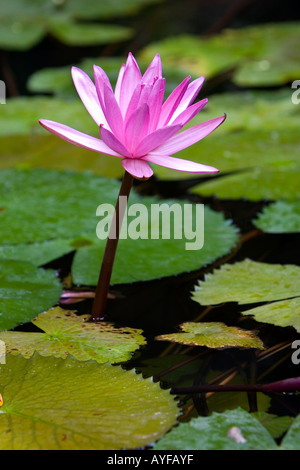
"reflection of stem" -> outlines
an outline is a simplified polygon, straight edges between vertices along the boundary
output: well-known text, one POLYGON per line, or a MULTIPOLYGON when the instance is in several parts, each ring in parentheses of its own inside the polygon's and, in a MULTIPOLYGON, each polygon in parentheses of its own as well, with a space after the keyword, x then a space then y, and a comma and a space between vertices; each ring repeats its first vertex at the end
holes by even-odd
POLYGON ((110 232, 108 237, 104 254, 95 295, 90 321, 98 321, 103 318, 113 267, 116 252, 123 219, 126 207, 120 207, 120 197, 125 196, 128 200, 134 179, 132 175, 125 171, 115 209, 114 215, 112 220, 110 232))

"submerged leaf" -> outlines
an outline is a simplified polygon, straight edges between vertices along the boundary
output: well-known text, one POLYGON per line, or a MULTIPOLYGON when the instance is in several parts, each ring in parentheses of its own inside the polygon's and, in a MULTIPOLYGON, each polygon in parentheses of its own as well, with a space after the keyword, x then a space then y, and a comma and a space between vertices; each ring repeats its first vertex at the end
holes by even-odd
POLYGON ((38 314, 54 306, 58 301, 62 292, 62 286, 54 271, 38 268, 27 262, 1 259, 0 264, 0 330, 8 330, 22 323, 28 322, 38 314))
POLYGON ((229 327, 222 323, 218 322, 202 322, 198 323, 188 322, 180 325, 182 332, 170 334, 163 334, 155 338, 159 340, 176 342, 187 345, 196 346, 205 346, 211 348, 235 347, 240 348, 254 348, 263 349, 264 347, 260 339, 256 337, 254 333, 249 331, 234 327, 229 327))
POLYGON ((149 444, 162 437, 176 422, 179 410, 176 403, 167 390, 162 390, 158 384, 137 374, 133 371, 125 371, 121 367, 107 364, 99 364, 93 361, 82 362, 69 357, 65 359, 45 358, 36 354, 29 359, 7 355, 6 364, 0 365, 0 388, 3 398, 0 416, 1 450, 112 450, 142 447, 149 444))
POLYGON ((88 321, 89 315, 80 316, 71 311, 66 311, 57 307, 39 315, 31 322, 45 332, 44 333, 24 332, 15 331, 4 332, 0 333, 0 340, 5 342, 7 352, 16 355, 20 354, 27 358, 31 357, 36 350, 41 356, 52 356, 64 358, 70 354, 80 361, 86 361, 92 359, 100 363, 110 362, 111 363, 126 361, 130 359, 133 352, 146 342, 141 330, 130 328, 117 328, 111 323, 104 322, 98 323, 93 323, 88 321))

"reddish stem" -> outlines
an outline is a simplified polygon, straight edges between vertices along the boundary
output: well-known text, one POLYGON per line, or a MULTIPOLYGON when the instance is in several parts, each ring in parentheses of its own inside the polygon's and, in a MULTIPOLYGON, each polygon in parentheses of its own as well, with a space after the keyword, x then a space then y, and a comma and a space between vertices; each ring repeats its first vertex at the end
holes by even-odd
POLYGON ((98 321, 103 319, 105 310, 108 293, 113 267, 115 257, 117 248, 123 219, 126 208, 122 203, 120 208, 120 197, 125 196, 128 202, 129 195, 135 178, 126 171, 123 178, 112 221, 111 228, 107 241, 100 272, 91 314, 90 321, 98 321), (115 231, 111 230, 115 227, 115 231))

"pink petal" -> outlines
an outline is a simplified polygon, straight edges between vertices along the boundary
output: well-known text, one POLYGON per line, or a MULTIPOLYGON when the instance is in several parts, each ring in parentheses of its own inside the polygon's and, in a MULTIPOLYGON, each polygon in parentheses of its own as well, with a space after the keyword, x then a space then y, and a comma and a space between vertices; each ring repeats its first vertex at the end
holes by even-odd
POLYGON ((226 115, 201 123, 181 132, 178 134, 172 137, 166 142, 155 149, 155 154, 166 155, 171 155, 184 149, 190 146, 199 141, 205 137, 218 127, 225 119, 226 115))
POLYGON ((190 75, 179 85, 176 87, 166 100, 162 107, 161 115, 158 126, 161 127, 167 125, 172 117, 173 114, 179 105, 187 89, 190 79, 190 75))
POLYGON ((120 103, 120 96, 121 86, 125 69, 125 64, 123 64, 120 69, 118 77, 115 88, 115 96, 118 103, 120 103))
POLYGON ((159 54, 156 54, 154 58, 142 77, 143 82, 147 83, 151 83, 153 82, 155 78, 161 78, 162 76, 162 66, 160 56, 159 54))
POLYGON ((162 128, 158 129, 144 137, 144 138, 135 149, 135 155, 136 157, 145 155, 152 151, 156 151, 157 147, 159 147, 181 129, 181 125, 177 125, 173 126, 169 126, 162 128))
POLYGON ((102 126, 100 126, 100 136, 104 143, 110 148, 114 151, 121 155, 125 157, 132 158, 132 156, 125 146, 119 140, 113 133, 106 129, 102 126))
POLYGON ((144 103, 136 109, 130 116, 126 125, 125 132, 125 139, 127 148, 135 155, 135 149, 143 138, 147 133, 149 124, 149 109, 148 104, 144 103))
POLYGON ((111 130, 119 140, 124 141, 124 124, 122 115, 118 104, 116 100, 113 92, 111 87, 104 83, 103 92, 103 96, 104 106, 103 111, 105 115, 108 124, 111 130))
POLYGON ((106 123, 106 120, 102 111, 98 98, 95 86, 94 84, 88 75, 80 69, 76 67, 72 67, 71 71, 72 77, 76 90, 88 112, 98 125, 106 123))
POLYGON ((181 113, 179 114, 177 118, 172 121, 172 124, 180 124, 183 126, 182 127, 190 121, 197 114, 198 114, 201 109, 207 104, 208 100, 209 99, 204 99, 203 101, 197 102, 190 106, 181 113))
POLYGON ((144 157, 140 160, 144 160, 168 168, 181 171, 195 173, 216 173, 220 171, 213 167, 191 161, 173 157, 164 155, 156 155, 152 154, 144 157))
POLYGON ((151 177, 153 173, 153 171, 147 162, 143 160, 137 159, 123 159, 121 163, 125 170, 133 176, 138 179, 147 179, 151 177))
POLYGON ((189 84, 187 89, 178 107, 175 111, 170 122, 173 122, 177 116, 181 113, 192 103, 193 103, 199 93, 200 89, 201 89, 205 79, 204 77, 200 77, 189 84))
POLYGON ((150 112, 150 120, 148 133, 152 132, 156 129, 158 124, 164 98, 165 84, 166 79, 162 78, 157 79, 152 88, 152 90, 148 99, 148 103, 150 112))
POLYGON ((84 148, 109 155, 119 157, 123 156, 113 150, 102 141, 99 139, 88 135, 73 129, 65 125, 55 122, 47 120, 41 119, 39 122, 44 128, 52 133, 57 136, 71 143, 84 148))
POLYGON ((104 86, 106 85, 111 88, 111 85, 109 79, 104 71, 101 67, 94 65, 93 69, 94 71, 94 77, 97 94, 100 104, 104 112, 104 96, 103 98, 104 90, 104 86))
POLYGON ((121 85, 120 88, 120 101, 119 101, 121 112, 124 117, 129 103, 129 102, 136 87, 141 81, 142 77, 140 70, 136 61, 131 53, 129 53, 125 67, 121 85))

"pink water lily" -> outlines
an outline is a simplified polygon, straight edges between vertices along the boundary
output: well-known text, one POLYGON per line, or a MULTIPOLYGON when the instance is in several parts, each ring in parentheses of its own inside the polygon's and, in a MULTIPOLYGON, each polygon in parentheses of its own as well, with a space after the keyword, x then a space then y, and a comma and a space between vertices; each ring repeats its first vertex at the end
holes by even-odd
POLYGON ((84 105, 99 128, 100 138, 93 137, 59 123, 43 119, 40 120, 41 125, 49 131, 63 139, 76 145, 96 152, 121 158, 124 169, 134 177, 140 179, 146 179, 152 176, 153 170, 148 163, 152 163, 176 170, 195 173, 214 173, 218 172, 217 168, 170 156, 203 139, 224 121, 225 116, 218 117, 201 123, 182 131, 180 130, 207 104, 207 98, 194 103, 204 81, 203 77, 192 81, 190 76, 183 80, 164 102, 165 80, 162 76, 161 57, 157 54, 143 75, 133 55, 129 53, 126 63, 121 67, 114 91, 105 72, 98 66, 94 66, 94 83, 85 72, 76 67, 72 67, 72 77, 78 93, 84 105))

